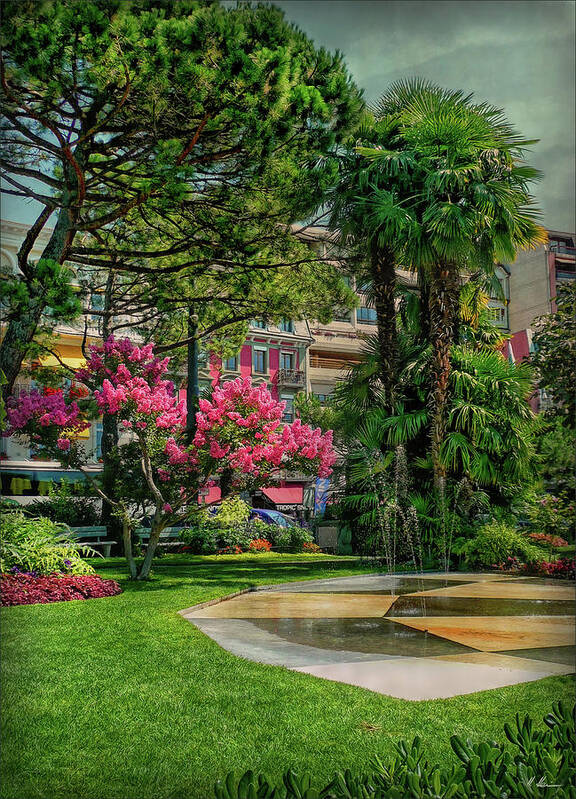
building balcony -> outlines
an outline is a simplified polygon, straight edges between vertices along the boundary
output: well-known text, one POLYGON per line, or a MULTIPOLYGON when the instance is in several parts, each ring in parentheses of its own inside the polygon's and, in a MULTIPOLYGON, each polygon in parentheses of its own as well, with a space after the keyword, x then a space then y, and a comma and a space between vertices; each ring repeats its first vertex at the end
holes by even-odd
POLYGON ((555 242, 551 242, 549 246, 549 251, 559 255, 566 256, 571 256, 572 258, 576 258, 576 248, 563 243, 555 242))
POLYGON ((277 384, 280 386, 300 388, 305 388, 305 376, 304 371, 296 369, 279 369, 277 375, 277 384))

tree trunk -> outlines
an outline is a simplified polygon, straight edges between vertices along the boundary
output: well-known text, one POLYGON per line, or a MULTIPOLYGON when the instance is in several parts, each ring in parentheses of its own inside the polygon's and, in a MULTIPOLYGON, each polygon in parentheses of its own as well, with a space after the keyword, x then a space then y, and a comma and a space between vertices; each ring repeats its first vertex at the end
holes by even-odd
MULTIPOLYGON (((111 460, 111 456, 118 443, 118 426, 116 418, 110 414, 104 414, 102 418, 102 437, 101 444, 103 467, 102 478, 103 492, 114 501, 116 499, 115 486, 115 468, 111 460)), ((111 324, 113 312, 112 306, 113 302, 112 296, 114 285, 114 274, 111 270, 107 277, 106 288, 104 298, 104 312, 102 328, 102 337, 105 342, 111 334, 111 324)), ((113 513, 113 506, 103 502, 101 520, 101 524, 107 527, 109 536, 115 540, 122 532, 119 520, 113 513)), ((124 555, 128 557, 126 550, 124 555)))
POLYGON ((447 263, 435 267, 430 280, 429 289, 429 309, 430 333, 432 346, 431 383, 429 399, 431 455, 433 468, 434 487, 442 509, 444 504, 446 481, 446 470, 441 460, 441 449, 445 436, 447 426, 449 398, 449 383, 451 372, 451 349, 457 334, 459 303, 459 270, 455 264, 447 263))
POLYGON ((223 500, 229 496, 231 492, 232 484, 234 473, 232 469, 224 469, 221 474, 219 481, 221 493, 221 500, 223 500))
MULTIPOLYGON (((0 345, 0 369, 6 377, 6 382, 2 388, 4 398, 10 397, 15 383, 41 320, 42 315, 46 308, 46 302, 45 297, 48 286, 42 286, 35 288, 30 279, 29 283, 30 301, 25 311, 12 318, 8 323, 4 337, 0 345)), ((61 208, 59 212, 57 222, 48 243, 42 252, 41 259, 49 259, 63 264, 71 241, 72 233, 69 212, 68 208, 61 208)))
POLYGON ((187 334, 189 341, 187 348, 187 379, 186 398, 187 404, 186 427, 186 440, 187 444, 191 444, 194 438, 197 426, 196 419, 196 414, 199 409, 199 390, 198 357, 199 350, 198 341, 198 319, 191 305, 188 314, 188 330, 187 334))
POLYGON ((154 556, 159 542, 160 536, 166 525, 162 523, 162 519, 157 512, 153 518, 150 536, 145 557, 139 573, 136 578, 137 580, 142 581, 147 580, 149 576, 154 556))
POLYGON ((132 530, 128 522, 124 521, 122 525, 122 537, 125 557, 129 568, 130 579, 136 579, 137 575, 137 568, 132 551, 132 530))
POLYGON ((397 366, 398 350, 396 320, 395 293, 396 284, 395 265, 395 259, 392 251, 388 248, 380 248, 374 243, 371 248, 371 254, 370 264, 373 287, 374 303, 377 319, 377 332, 379 349, 380 371, 380 377, 383 387, 385 407, 391 413, 393 409, 397 378, 397 366))

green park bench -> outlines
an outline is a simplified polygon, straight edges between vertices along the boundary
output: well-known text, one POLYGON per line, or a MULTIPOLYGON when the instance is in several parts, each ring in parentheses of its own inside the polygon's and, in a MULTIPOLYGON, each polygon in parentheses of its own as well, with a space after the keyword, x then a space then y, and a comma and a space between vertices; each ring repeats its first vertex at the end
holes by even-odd
POLYGON ((107 538, 107 526, 88 526, 86 527, 70 527, 72 535, 80 544, 84 544, 95 549, 101 548, 103 552, 104 557, 110 557, 111 547, 118 542, 107 538))
MULTIPOLYGON (((181 533, 184 528, 178 527, 166 527, 160 535, 158 546, 165 548, 182 546, 186 543, 180 539, 181 533)), ((150 529, 148 528, 140 527, 136 529, 135 533, 139 540, 141 545, 147 545, 150 537, 150 529)))

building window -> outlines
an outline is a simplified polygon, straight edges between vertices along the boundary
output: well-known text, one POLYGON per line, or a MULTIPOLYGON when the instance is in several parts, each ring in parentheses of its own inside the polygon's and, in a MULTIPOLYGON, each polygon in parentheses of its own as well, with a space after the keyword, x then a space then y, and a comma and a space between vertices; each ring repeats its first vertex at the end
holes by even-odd
POLYGON ((208 363, 208 352, 205 350, 199 350, 198 355, 198 365, 199 369, 207 369, 209 364, 208 363))
POLYGON ((282 320, 279 325, 279 327, 280 331, 288 333, 294 333, 294 325, 293 321, 289 320, 282 320))
POLYGON ((281 401, 285 402, 285 406, 282 418, 282 421, 286 423, 290 423, 294 421, 294 397, 290 395, 281 395, 281 401))
POLYGON ((267 370, 266 357, 266 350, 253 348, 253 359, 252 357, 253 372, 259 374, 265 374, 267 370))
POLYGON ((102 446, 103 426, 102 422, 96 422, 94 429, 95 451, 95 456, 99 461, 102 457, 102 446))
POLYGON ((357 322, 365 324, 377 324, 377 317, 375 309, 364 306, 362 306, 357 309, 357 322))
POLYGON ((250 326, 251 324, 251 327, 259 329, 266 330, 267 328, 266 322, 263 320, 256 319, 251 321, 250 326))
POLYGON ((281 352, 280 357, 280 368, 282 369, 291 370, 295 368, 295 354, 293 353, 281 352))
POLYGON ((321 405, 325 405, 330 403, 332 399, 332 394, 319 393, 315 393, 314 396, 317 398, 321 405))
POLYGON ((227 371, 238 371, 238 356, 233 356, 223 361, 223 369, 227 371))
POLYGON ((344 322, 351 323, 351 314, 350 310, 346 309, 336 309, 333 315, 333 321, 338 322, 344 322))

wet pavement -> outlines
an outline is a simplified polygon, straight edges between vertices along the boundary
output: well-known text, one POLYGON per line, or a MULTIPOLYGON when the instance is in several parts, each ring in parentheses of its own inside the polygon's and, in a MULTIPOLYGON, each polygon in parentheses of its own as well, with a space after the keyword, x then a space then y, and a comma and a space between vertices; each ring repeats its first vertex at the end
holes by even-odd
POLYGON ((258 662, 283 666, 319 677, 351 684, 389 695, 414 700, 447 697, 575 672, 575 592, 573 584, 533 578, 517 580, 505 574, 364 575, 270 586, 204 607, 192 607, 180 613, 229 652, 258 662))

